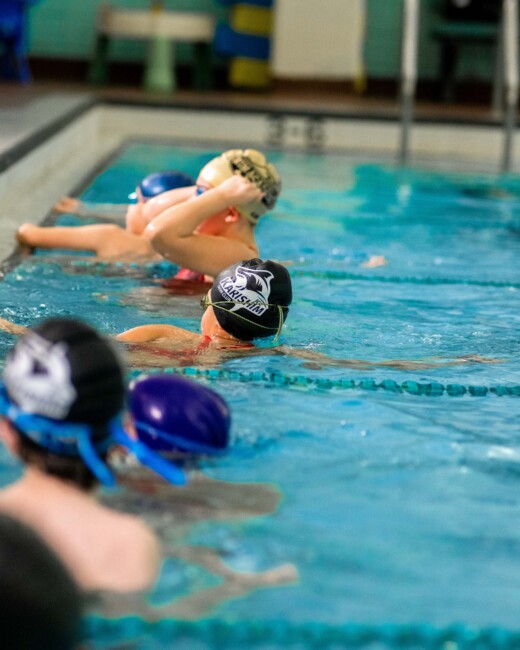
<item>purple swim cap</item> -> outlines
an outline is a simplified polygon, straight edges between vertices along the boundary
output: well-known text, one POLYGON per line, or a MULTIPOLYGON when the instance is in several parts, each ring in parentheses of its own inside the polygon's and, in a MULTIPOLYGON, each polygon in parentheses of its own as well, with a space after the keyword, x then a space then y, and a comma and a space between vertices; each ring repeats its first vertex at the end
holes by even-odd
POLYGON ((229 433, 231 422, 230 410, 224 399, 214 391, 191 380, 167 374, 158 374, 135 379, 129 387, 129 407, 139 439, 152 449, 160 451, 177 451, 206 454, 215 454, 224 451, 229 443, 229 433))

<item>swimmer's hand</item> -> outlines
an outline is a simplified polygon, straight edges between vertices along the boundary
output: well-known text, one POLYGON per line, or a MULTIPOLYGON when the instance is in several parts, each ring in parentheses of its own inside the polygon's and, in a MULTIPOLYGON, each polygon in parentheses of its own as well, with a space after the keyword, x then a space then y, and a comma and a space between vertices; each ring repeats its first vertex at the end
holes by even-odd
POLYGON ((366 261, 361 264, 361 267, 366 268, 376 268, 376 267, 388 265, 387 259, 383 256, 377 255, 379 256, 372 256, 366 261))
POLYGON ((80 209, 81 201, 78 199, 70 197, 64 197, 53 206, 53 211, 59 213, 76 214, 80 209))
POLYGON ((256 185, 240 175, 234 175, 213 190, 219 193, 223 198, 228 206, 233 207, 239 207, 248 205, 260 201, 264 197, 264 193, 256 185))
POLYGON ((468 354, 466 355, 462 355, 457 357, 457 359, 461 359, 461 363, 483 363, 490 364, 503 363, 503 360, 498 359, 489 357, 483 357, 479 355, 473 354, 468 354))
POLYGON ((16 335, 23 335, 28 329, 24 326, 19 325, 0 317, 0 329, 11 334, 16 335))

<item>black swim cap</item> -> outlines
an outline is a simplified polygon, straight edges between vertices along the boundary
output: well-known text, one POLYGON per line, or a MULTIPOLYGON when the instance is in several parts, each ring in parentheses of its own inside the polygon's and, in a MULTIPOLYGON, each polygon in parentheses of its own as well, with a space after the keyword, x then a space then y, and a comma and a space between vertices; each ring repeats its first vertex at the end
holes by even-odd
POLYGON ((287 316, 292 298, 291 278, 286 268, 276 261, 256 259, 245 260, 229 267, 220 273, 215 280, 210 293, 212 306, 218 322, 225 331, 240 340, 247 341, 279 334, 281 327, 287 316))
POLYGON ((7 360, 4 373, 5 386, 10 399, 24 411, 56 420, 93 425, 106 423, 121 412, 124 405, 125 391, 124 371, 114 347, 92 327, 76 320, 55 317, 39 324, 22 337, 7 360))

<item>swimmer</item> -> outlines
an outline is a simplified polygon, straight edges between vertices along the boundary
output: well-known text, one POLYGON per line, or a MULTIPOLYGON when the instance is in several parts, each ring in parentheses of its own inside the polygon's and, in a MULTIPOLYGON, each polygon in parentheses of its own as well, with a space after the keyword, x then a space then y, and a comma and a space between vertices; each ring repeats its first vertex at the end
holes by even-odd
MULTIPOLYGON (((127 206, 124 228, 115 223, 101 223, 78 226, 38 226, 31 224, 24 224, 19 228, 16 236, 19 244, 33 248, 81 250, 94 252, 98 259, 109 260, 146 262, 160 259, 162 257, 154 251, 149 243, 143 236, 143 232, 148 222, 143 215, 158 213, 179 201, 185 201, 195 193, 194 181, 188 176, 180 172, 165 171, 149 175, 139 185, 129 198, 135 198, 136 202, 127 206)), ((55 206, 55 210, 59 212, 79 213, 83 216, 98 216, 95 208, 91 210, 89 206, 77 200, 66 197, 55 206)), ((103 212, 102 208, 109 217, 115 217, 113 205, 111 211, 106 206, 98 206, 97 212, 103 212)))
MULTIPOLYGON (((163 368, 193 365, 213 367, 223 362, 245 355, 279 355, 295 357, 305 361, 307 367, 316 369, 325 366, 342 367, 363 370, 379 367, 404 370, 420 370, 471 363, 497 363, 496 359, 489 359, 474 355, 464 355, 451 359, 395 360, 373 361, 354 359, 337 359, 318 352, 283 345, 259 348, 253 344, 256 339, 273 337, 273 342, 278 341, 292 301, 292 287, 290 275, 286 268, 277 262, 255 258, 232 265, 219 274, 202 303, 205 310, 201 320, 201 334, 168 324, 152 324, 139 326, 118 334, 115 338, 127 345, 127 358, 132 368, 163 368)), ((23 334, 27 329, 0 317, 0 329, 15 335, 23 334)))
POLYGON ((263 215, 274 208, 281 189, 281 181, 277 170, 259 151, 249 149, 245 150, 230 150, 213 159, 204 166, 198 176, 196 194, 193 200, 183 202, 169 208, 150 219, 144 234, 156 252, 184 268, 176 277, 186 279, 199 279, 203 276, 214 277, 228 266, 241 260, 258 256, 259 252, 255 237, 255 226, 263 215))
POLYGON ((259 255, 254 230, 259 218, 274 207, 281 189, 281 182, 277 171, 259 151, 249 150, 229 150, 208 162, 200 171, 195 187, 174 190, 170 193, 169 206, 148 203, 132 221, 132 228, 124 230, 114 224, 98 224, 69 228, 43 228, 26 224, 19 229, 17 236, 19 243, 32 247, 61 248, 93 251, 98 258, 122 261, 151 261, 163 257, 182 267, 174 279, 208 281, 229 265, 259 255))
POLYGON ((123 445, 151 468, 173 482, 181 482, 178 468, 128 437, 122 429, 121 415, 125 398, 124 370, 111 343, 105 340, 92 328, 78 321, 66 319, 52 319, 43 322, 23 337, 8 357, 0 390, 0 436, 6 448, 24 464, 25 472, 19 480, 0 491, 0 511, 17 518, 34 529, 62 560, 82 589, 87 591, 106 590, 117 592, 141 591, 151 586, 156 578, 160 560, 158 542, 151 531, 139 518, 114 511, 97 502, 92 495, 98 484, 114 485, 115 479, 105 460, 113 445, 123 445))
POLYGON ((149 448, 165 453, 207 455, 219 455, 227 450, 229 443, 231 420, 231 413, 225 400, 213 390, 185 378, 164 374, 157 374, 149 376, 140 376, 130 384, 128 401, 129 425, 133 434, 149 448))
MULTIPOLYGON (((123 477, 123 483, 128 489, 117 495, 107 495, 106 501, 109 505, 114 497, 120 508, 131 509, 142 508, 148 498, 152 503, 144 508, 150 525, 159 528, 158 532, 163 540, 165 556, 179 560, 188 565, 197 566, 208 572, 218 580, 218 585, 202 586, 195 582, 190 587, 189 593, 181 596, 174 594, 171 603, 155 606, 143 612, 143 603, 138 604, 139 614, 147 617, 170 616, 186 619, 198 619, 232 598, 241 597, 261 588, 272 588, 294 583, 298 580, 298 571, 292 563, 286 563, 261 571, 235 571, 228 564, 228 554, 217 548, 189 543, 189 531, 202 521, 236 519, 242 520, 255 516, 273 514, 279 506, 281 495, 272 485, 260 483, 232 483, 207 477, 195 464, 197 458, 220 456, 229 448, 231 417, 227 402, 215 391, 194 381, 169 374, 155 374, 139 377, 131 383, 129 390, 128 413, 133 432, 150 448, 175 457, 177 462, 190 463, 190 482, 181 490, 168 489, 150 473, 131 472, 123 477), (138 494, 140 506, 130 507, 136 497, 132 492, 138 494)), ((117 602, 104 602, 103 613, 110 616, 128 614, 128 600, 122 608, 117 602)))
POLYGON ((70 574, 56 556, 31 529, 13 518, 2 514, 0 519, 0 627, 4 647, 16 650, 70 650, 79 647, 81 633, 82 597, 70 574))
POLYGON ((202 301, 205 311, 201 320, 201 335, 169 324, 156 324, 139 326, 117 335, 116 339, 130 344, 127 350, 131 365, 138 368, 196 365, 213 366, 221 362, 243 355, 280 355, 296 357, 305 361, 307 367, 317 369, 323 366, 343 367, 364 370, 376 367, 387 367, 392 369, 419 370, 469 363, 491 363, 497 361, 472 355, 461 356, 451 360, 439 360, 435 359, 370 361, 354 359, 336 359, 315 351, 293 348, 286 345, 257 348, 252 341, 262 338, 274 337, 273 342, 277 341, 287 316, 292 299, 292 287, 290 275, 285 267, 271 260, 251 259, 231 266, 218 275, 206 298, 202 301))

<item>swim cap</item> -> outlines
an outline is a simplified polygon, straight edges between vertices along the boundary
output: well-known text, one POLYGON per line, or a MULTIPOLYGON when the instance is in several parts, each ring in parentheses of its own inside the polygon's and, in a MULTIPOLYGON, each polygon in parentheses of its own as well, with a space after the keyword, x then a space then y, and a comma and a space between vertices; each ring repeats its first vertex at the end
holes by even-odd
MULTIPOLYGON (((147 200, 167 191, 184 187, 195 186, 195 181, 190 176, 182 172, 172 170, 168 170, 150 174, 141 181, 138 186, 144 200, 147 200)), ((133 200, 137 198, 136 192, 129 195, 129 199, 133 200)))
POLYGON ((131 440, 123 430, 121 417, 125 396, 124 370, 112 343, 103 337, 94 328, 73 319, 54 318, 43 322, 22 337, 7 360, 4 372, 4 383, 0 385, 0 414, 8 419, 21 434, 50 452, 69 457, 80 457, 98 480, 107 485, 114 485, 115 479, 102 457, 113 443, 124 445, 142 462, 171 482, 181 484, 185 482, 184 474, 177 467, 155 455, 142 444, 131 440))
POLYGON ((278 335, 287 316, 292 298, 292 288, 290 275, 285 267, 278 263, 270 260, 255 259, 245 260, 229 267, 220 273, 215 280, 210 292, 211 304, 218 322, 225 331, 243 341, 278 335))
POLYGON ((123 368, 113 345, 89 325, 72 319, 54 318, 43 322, 23 336, 9 356, 4 371, 5 386, 10 399, 24 411, 61 421, 94 424, 107 422, 121 411, 124 405, 125 387, 123 368))
POLYGON ((188 379, 166 374, 160 374, 137 378, 129 387, 129 407, 139 439, 152 449, 163 451, 178 451, 211 454, 222 452, 228 447, 231 421, 230 409, 224 399, 214 391, 188 379))
POLYGON ((281 179, 275 167, 269 163, 261 152, 252 149, 242 150, 236 149, 227 151, 213 159, 204 166, 199 175, 199 179, 203 180, 211 186, 216 187, 234 175, 242 175, 254 184, 266 194, 259 202, 235 208, 252 223, 256 224, 259 218, 274 207, 281 190, 281 179))

